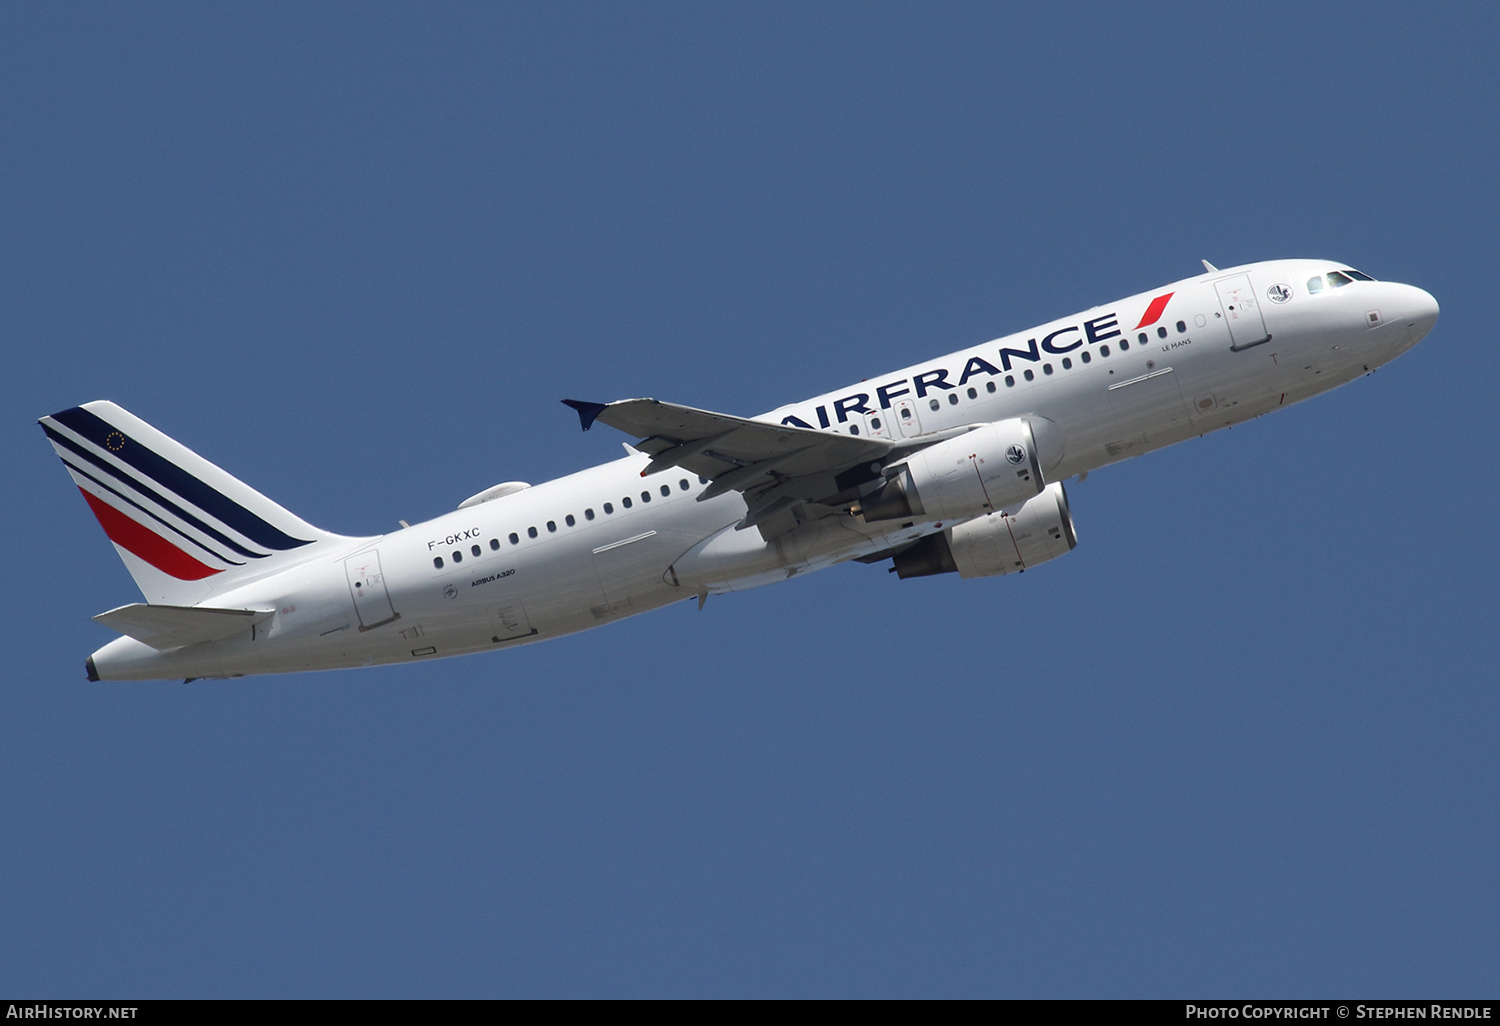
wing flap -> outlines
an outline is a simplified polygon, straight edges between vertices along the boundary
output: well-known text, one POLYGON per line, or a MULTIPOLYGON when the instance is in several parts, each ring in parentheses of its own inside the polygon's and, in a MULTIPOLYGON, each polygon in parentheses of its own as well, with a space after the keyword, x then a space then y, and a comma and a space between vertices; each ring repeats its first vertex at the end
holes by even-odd
POLYGON ((137 603, 117 608, 97 615, 93 620, 161 651, 209 641, 221 640, 251 629, 274 615, 274 610, 168 606, 137 603))
POLYGON ((678 466, 715 482, 702 496, 707 499, 733 489, 750 495, 795 481, 806 483, 793 498, 812 501, 826 496, 828 483, 844 469, 884 458, 895 448, 890 441, 770 423, 705 411, 647 398, 623 400, 606 404, 567 401, 591 425, 595 420, 641 439, 633 448, 652 456, 645 475, 678 466))

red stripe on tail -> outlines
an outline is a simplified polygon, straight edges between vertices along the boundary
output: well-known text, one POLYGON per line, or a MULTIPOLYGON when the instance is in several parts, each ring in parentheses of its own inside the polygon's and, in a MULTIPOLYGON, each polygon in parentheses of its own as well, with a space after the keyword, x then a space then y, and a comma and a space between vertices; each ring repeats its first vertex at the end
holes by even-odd
POLYGON ((1161 317, 1170 299, 1175 293, 1167 293, 1153 299, 1134 330, 1153 324, 1161 317))
POLYGON ((163 572, 181 580, 198 580, 221 572, 202 563, 163 538, 90 493, 79 488, 110 540, 114 542, 163 572))

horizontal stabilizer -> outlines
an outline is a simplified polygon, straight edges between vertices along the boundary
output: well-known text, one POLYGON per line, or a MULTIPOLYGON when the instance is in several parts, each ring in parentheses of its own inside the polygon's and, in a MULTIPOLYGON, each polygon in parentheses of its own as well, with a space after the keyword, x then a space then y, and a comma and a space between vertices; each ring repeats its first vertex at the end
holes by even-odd
POLYGON ((92 619, 118 632, 159 650, 167 650, 204 642, 219 640, 247 631, 271 617, 275 610, 237 609, 152 605, 137 603, 117 608, 97 615, 92 619))

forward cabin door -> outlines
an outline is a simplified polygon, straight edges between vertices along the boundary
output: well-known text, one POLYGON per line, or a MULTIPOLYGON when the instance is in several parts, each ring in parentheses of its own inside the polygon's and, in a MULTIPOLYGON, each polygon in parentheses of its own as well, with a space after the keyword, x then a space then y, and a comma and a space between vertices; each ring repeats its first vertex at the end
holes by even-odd
POLYGON ((347 558, 344 562, 350 591, 360 624, 359 631, 363 632, 398 619, 399 615, 393 608, 384 579, 377 550, 370 550, 347 558))
POLYGON ((1261 309, 1247 273, 1215 281, 1215 288, 1232 338, 1231 350, 1237 351, 1269 341, 1271 337, 1266 328, 1261 309))

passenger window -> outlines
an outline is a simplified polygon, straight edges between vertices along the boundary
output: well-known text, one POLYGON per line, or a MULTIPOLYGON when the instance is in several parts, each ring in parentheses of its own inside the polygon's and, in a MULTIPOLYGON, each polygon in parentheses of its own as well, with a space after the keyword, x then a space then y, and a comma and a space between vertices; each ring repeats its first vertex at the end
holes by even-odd
POLYGON ((585 508, 585 520, 592 521, 595 517, 595 511, 591 508, 585 508))
POLYGON ((849 433, 852 435, 859 435, 858 427, 852 424, 849 427, 849 433))
POLYGON ((1007 387, 1013 387, 1015 383, 1014 375, 1007 375, 1005 378, 1005 383, 1007 387))
POLYGON ((1178 333, 1182 334, 1186 332, 1186 325, 1184 321, 1178 320, 1175 326, 1178 333))
POLYGON ((644 491, 640 493, 641 497, 641 501, 644 503, 649 503, 652 497, 649 491, 644 491))
POLYGON ((557 529, 555 521, 548 521, 546 524, 547 530, 551 533, 555 533, 557 529))
POLYGON ((680 490, 685 491, 689 490, 690 486, 687 479, 681 479, 679 482, 679 486, 680 490))
POLYGON ((433 564, 435 568, 440 569, 444 566, 444 560, 440 557, 434 557, 433 564))
POLYGON ((565 524, 570 527, 576 526, 576 522, 575 517, 571 514, 565 515, 565 524))
POLYGON ((1026 369, 1023 375, 1026 381, 1030 381, 1034 380, 1034 372, 1030 369, 1026 369))
POLYGON ((1107 358, 1110 354, 1109 347, 1106 345, 1100 346, 1100 358, 1107 358))
POLYGON ((498 551, 500 547, 500 543, 498 538, 492 538, 489 543, 490 547, 492 551, 498 551))
POLYGON ((1072 364, 1071 359, 1066 357, 1061 361, 1063 369, 1072 369, 1072 364))
POLYGON ((477 544, 471 545, 471 554, 476 558, 482 555, 482 548, 477 544))
POLYGON ((1091 353, 1087 350, 1085 350, 1080 353, 1080 359, 1082 363, 1086 364, 1091 362, 1091 353))
POLYGON ((699 483, 704 485, 708 484, 708 479, 700 474, 698 478, 699 483))
POLYGON ((459 564, 462 560, 462 551, 454 550, 451 554, 451 559, 454 564, 459 564))
POLYGON ((1165 325, 1157 328, 1157 334, 1159 338, 1164 339, 1168 337, 1168 331, 1165 325))
POLYGON ((622 498, 622 508, 628 509, 632 507, 632 502, 631 498, 627 496, 622 498))
POLYGON ((940 402, 935 398, 931 399, 929 404, 932 411, 936 411, 940 409, 940 402))
POLYGON ((972 399, 976 399, 978 394, 975 388, 971 387, 967 389, 967 394, 968 398, 972 399))
POLYGON ((997 391, 995 382, 991 380, 986 383, 986 391, 989 393, 994 393, 997 391))
POLYGON ((1148 335, 1142 331, 1138 336, 1137 340, 1139 344, 1143 345, 1147 344, 1148 340, 1148 335))
POLYGON ((1129 345, 1128 341, 1122 338, 1119 344, 1121 351, 1126 351, 1129 349, 1129 345))
POLYGON ((515 545, 519 543, 519 537, 517 533, 511 532, 508 537, 511 544, 515 545))
POLYGON ((1352 279, 1342 272, 1336 271, 1328 273, 1327 277, 1328 283, 1331 288, 1339 288, 1352 283, 1352 279))
POLYGON ((1049 375, 1053 374, 1053 369, 1052 364, 1048 363, 1043 365, 1043 370, 1044 374, 1049 375))
POLYGON ((912 416, 912 411, 906 407, 901 408, 901 415, 904 420, 910 420, 912 416))
POLYGON ((537 527, 533 526, 528 528, 527 532, 528 538, 534 539, 538 537, 538 532, 537 527))
POLYGON ((605 502, 602 507, 605 514, 608 515, 612 514, 614 511, 612 503, 605 502))
POLYGON ((663 497, 667 497, 670 496, 671 492, 670 486, 666 485, 662 485, 660 488, 660 492, 663 497))
POLYGON ((1306 287, 1309 294, 1315 294, 1323 290, 1323 278, 1319 275, 1307 280, 1306 287))
POLYGON ((871 426, 873 430, 879 430, 881 423, 880 419, 878 418, 872 418, 871 422, 871 426))
POLYGON ((950 405, 957 405, 959 401, 958 396, 954 393, 948 393, 948 400, 950 405))

